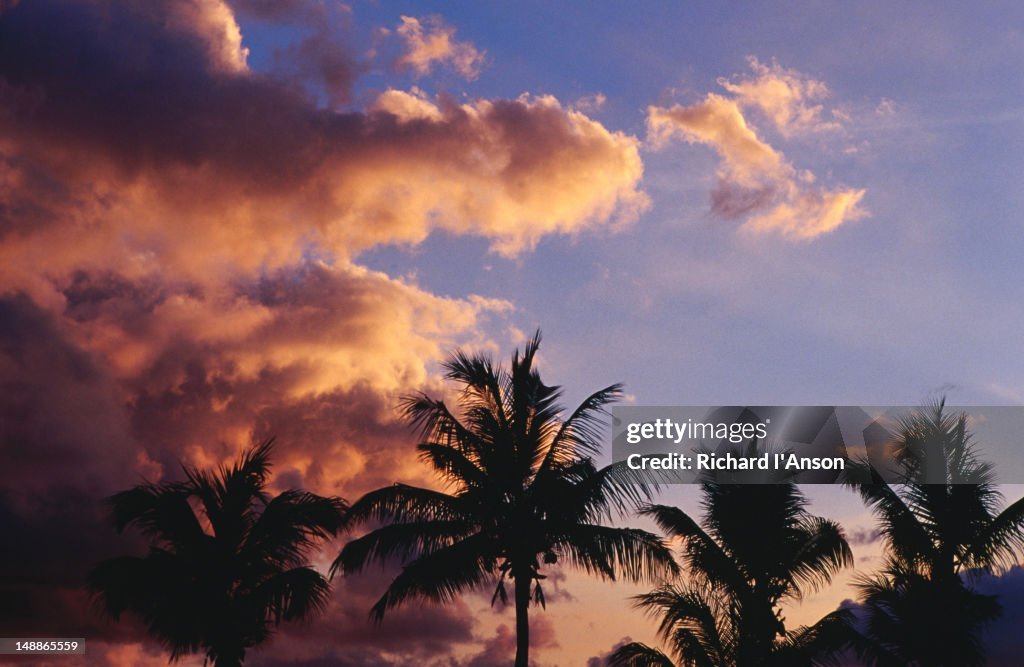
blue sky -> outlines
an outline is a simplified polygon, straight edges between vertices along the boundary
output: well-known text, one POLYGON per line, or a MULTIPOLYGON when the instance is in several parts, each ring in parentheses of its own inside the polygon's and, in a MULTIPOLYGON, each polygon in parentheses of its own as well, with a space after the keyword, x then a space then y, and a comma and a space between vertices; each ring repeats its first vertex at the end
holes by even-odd
MULTIPOLYGON (((508 299, 518 307, 511 322, 524 330, 539 325, 546 331, 546 354, 583 388, 622 379, 641 402, 698 404, 731 401, 790 403, 916 402, 946 388, 961 402, 1014 402, 1021 393, 1019 364, 1012 353, 1021 322, 1018 258, 1024 245, 1020 232, 1021 194, 1016 185, 1024 108, 1019 64, 1024 38, 1012 19, 1016 8, 902 7, 884 3, 847 8, 825 3, 743 5, 713 10, 690 5, 623 10, 619 5, 556 7, 538 5, 463 7, 455 14, 438 7, 353 7, 354 22, 389 26, 398 13, 438 13, 487 53, 487 65, 473 83, 447 79, 438 88, 453 95, 514 97, 524 92, 552 94, 566 102, 601 93, 608 99, 594 116, 611 129, 643 137, 646 105, 695 102, 709 92, 723 92, 716 80, 746 74, 748 57, 778 64, 825 83, 832 92, 823 102, 850 115, 840 131, 775 143, 798 168, 812 169, 826 182, 865 188, 866 217, 809 242, 739 238, 736 223, 708 214, 708 192, 717 159, 706 146, 677 144, 660 151, 644 149, 644 186, 653 206, 625 231, 544 239, 534 253, 511 260, 488 254, 483 240, 442 235, 410 250, 379 247, 360 258, 387 272, 410 273, 429 290, 457 296, 474 293, 508 299)), ((767 140, 781 139, 762 121, 767 140)))

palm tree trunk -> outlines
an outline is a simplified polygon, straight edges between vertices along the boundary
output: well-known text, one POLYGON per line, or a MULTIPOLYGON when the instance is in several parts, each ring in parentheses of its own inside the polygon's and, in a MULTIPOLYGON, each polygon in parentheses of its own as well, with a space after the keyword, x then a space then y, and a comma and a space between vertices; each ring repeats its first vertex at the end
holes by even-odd
POLYGON ((516 628, 516 637, 517 645, 515 667, 529 667, 529 629, 528 610, 530 599, 530 588, 532 580, 528 574, 521 574, 514 576, 515 584, 516 628))

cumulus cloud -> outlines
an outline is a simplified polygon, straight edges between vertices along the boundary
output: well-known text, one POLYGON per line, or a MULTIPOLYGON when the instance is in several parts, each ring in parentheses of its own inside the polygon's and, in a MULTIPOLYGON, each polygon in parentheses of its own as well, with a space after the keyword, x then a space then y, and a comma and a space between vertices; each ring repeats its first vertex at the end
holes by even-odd
POLYGON ((198 35, 206 45, 208 60, 212 67, 231 73, 239 73, 247 71, 248 49, 243 47, 241 30, 230 7, 222 0, 184 0, 168 4, 168 25, 187 33, 198 35))
POLYGON ((648 127, 649 137, 656 147, 661 147, 677 135, 692 143, 702 143, 713 147, 720 154, 731 181, 743 187, 753 188, 766 181, 770 182, 789 175, 792 170, 772 147, 762 141, 748 124, 736 102, 711 92, 703 102, 690 106, 675 106, 671 108, 650 107, 648 111, 648 127))
MULTIPOLYGON (((516 645, 516 633, 507 625, 503 624, 498 626, 495 635, 485 641, 483 650, 477 654, 472 656, 465 663, 460 663, 461 667, 491 667, 495 665, 507 664, 510 656, 515 655, 516 645)), ((535 613, 530 619, 530 639, 531 649, 540 650, 558 645, 553 624, 544 615, 535 613)))
POLYGON ((815 175, 807 170, 797 170, 783 155, 760 136, 744 112, 744 107, 758 107, 785 133, 810 128, 823 129, 820 106, 807 106, 807 101, 823 94, 823 84, 801 78, 791 70, 783 70, 777 64, 769 68, 753 60, 752 64, 759 76, 734 83, 726 80, 719 81, 732 95, 708 93, 703 101, 690 105, 650 106, 647 117, 648 142, 656 149, 663 148, 676 138, 714 148, 722 161, 717 173, 717 183, 711 193, 711 209, 714 214, 729 219, 745 218, 744 230, 754 233, 775 233, 792 239, 809 239, 834 230, 845 222, 863 217, 866 213, 859 205, 866 191, 854 188, 825 189, 815 185, 815 175))
MULTIPOLYGON (((718 82, 743 107, 756 109, 765 115, 785 137, 802 132, 832 130, 840 128, 835 110, 832 119, 825 118, 824 105, 818 102, 830 96, 830 90, 825 83, 808 77, 795 70, 784 68, 774 61, 769 65, 762 64, 756 57, 749 57, 748 61, 754 76, 742 75, 733 79, 720 78, 718 82)), ((840 111, 838 118, 843 118, 840 111)))
MULTIPOLYGON (((274 489, 298 486, 350 498, 395 480, 427 484, 406 427, 396 416, 397 397, 412 390, 444 391, 434 369, 447 350, 458 345, 487 345, 486 326, 510 312, 512 304, 484 296, 441 297, 407 279, 370 270, 358 263, 361 251, 384 244, 416 244, 436 230, 487 238, 495 252, 510 256, 529 251, 543 236, 626 225, 646 206, 638 139, 612 130, 550 96, 455 101, 418 91, 386 90, 361 109, 335 110, 307 91, 308 70, 251 71, 239 23, 221 0, 39 2, 8 4, 0 15, 0 420, 0 512, 5 524, 23 526, 26 540, 0 554, 0 616, 43 634, 54 627, 79 628, 104 643, 107 664, 149 660, 146 637, 97 623, 80 586, 89 563, 140 546, 129 536, 115 541, 101 498, 141 481, 180 477, 180 462, 205 466, 227 461, 256 439, 278 436, 274 489), (33 525, 59 528, 59 547, 33 525)), ((344 100, 360 66, 323 41, 299 43, 307 62, 323 65, 319 77, 344 100)), ((453 54, 436 56, 456 67, 467 66, 450 27, 425 21, 420 39, 443 33, 453 54)), ((275 20, 272 7, 256 1, 245 5, 263 20, 275 20)), ((372 596, 363 592, 352 610, 363 618, 372 596)), ((365 655, 377 655, 381 639, 370 633, 365 655)), ((347 607, 330 622, 355 627, 347 607)), ((410 625, 429 627, 410 611, 410 625)), ((468 621, 455 628, 470 638, 468 621)), ((423 643, 422 656, 440 652, 423 643)))
POLYGON ((2 190, 10 198, 1 228, 31 233, 11 235, 0 251, 6 271, 16 273, 46 262, 55 272, 90 260, 137 274, 157 264, 197 277, 228 267, 249 271, 296 262, 309 247, 347 257, 380 243, 418 243, 436 229, 491 238, 493 250, 508 256, 528 250, 545 234, 565 234, 632 221, 648 202, 638 186, 643 170, 636 139, 609 129, 549 96, 457 103, 404 91, 388 90, 365 110, 344 113, 321 109, 294 87, 259 75, 226 73, 209 65, 206 39, 186 38, 138 10, 118 4, 101 13, 81 4, 54 6, 43 3, 17 7, 4 15, 0 43, 1 93, 7 119, 0 133, 2 190), (78 52, 93 54, 75 71, 66 66, 78 52), (119 57, 118 48, 137 54, 135 58, 119 57), (57 226, 52 221, 71 218, 77 223, 57 226))
POLYGON ((454 39, 455 28, 448 25, 438 16, 428 16, 424 18, 401 16, 400 24, 396 27, 396 33, 404 40, 405 52, 397 61, 398 67, 411 69, 418 77, 429 74, 436 64, 447 64, 468 81, 478 77, 485 60, 485 53, 479 50, 471 43, 454 39))
POLYGON ((611 657, 614 652, 633 641, 631 637, 627 636, 621 639, 611 647, 608 651, 596 656, 592 656, 587 660, 586 667, 607 667, 611 657))
POLYGON ((471 610, 461 598, 448 605, 407 605, 391 611, 380 625, 369 618, 368 611, 396 573, 372 570, 357 577, 335 579, 332 585, 335 593, 325 614, 306 624, 283 626, 270 644, 253 654, 254 664, 266 667, 302 666, 307 667, 359 667, 365 665, 384 667, 398 667, 402 665, 435 665, 449 667, 457 663, 455 656, 460 648, 479 643, 474 633, 476 624, 471 610))

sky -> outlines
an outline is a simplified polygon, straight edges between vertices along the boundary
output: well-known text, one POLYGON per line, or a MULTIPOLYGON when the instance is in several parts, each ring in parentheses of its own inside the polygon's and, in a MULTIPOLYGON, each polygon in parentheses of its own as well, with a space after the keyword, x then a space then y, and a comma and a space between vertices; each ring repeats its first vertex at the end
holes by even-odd
MULTIPOLYGON (((625 382, 628 402, 639 405, 914 405, 945 394, 957 405, 1012 405, 1024 402, 1024 281, 1020 280, 1024 119, 1024 12, 1017 3, 742 3, 340 3, 310 0, 159 0, 151 2, 0 0, 0 517, 13 539, 0 551, 0 627, 10 633, 96 637, 89 665, 165 664, 138 626, 103 623, 88 610, 80 581, 92 562, 140 546, 113 534, 100 500, 135 483, 176 478, 180 463, 204 466, 230 460, 255 439, 278 436, 275 488, 297 486, 350 498, 391 482, 431 483, 394 408, 399 397, 415 390, 452 398, 438 365, 455 346, 506 358, 538 327, 544 331, 539 364, 546 380, 563 386, 567 406, 613 382, 625 382)), ((251 664, 499 664, 514 644, 511 610, 489 610, 489 596, 470 596, 446 608, 410 606, 374 629, 365 614, 388 580, 382 575, 338 582, 330 611, 310 626, 285 629, 251 664)), ((534 622, 538 665, 594 664, 625 636, 652 642, 654 625, 628 606, 635 587, 590 581, 569 573, 534 622)), ((815 488, 812 510, 843 522, 862 569, 879 556, 869 515, 848 491, 815 488)), ((851 594, 844 578, 786 613, 808 623, 851 594)), ((695 509, 694 489, 675 489, 662 499, 695 509)), ((1019 570, 987 585, 1020 591, 1019 570)))

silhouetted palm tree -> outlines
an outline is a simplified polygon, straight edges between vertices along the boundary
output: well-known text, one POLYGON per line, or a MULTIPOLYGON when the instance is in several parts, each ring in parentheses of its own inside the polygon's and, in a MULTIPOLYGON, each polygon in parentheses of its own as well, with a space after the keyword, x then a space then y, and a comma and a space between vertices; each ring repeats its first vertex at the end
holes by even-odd
POLYGON ((809 514, 801 489, 789 481, 770 484, 735 484, 706 481, 701 484, 703 520, 699 523, 678 508, 654 504, 641 512, 650 516, 670 535, 681 539, 686 580, 682 583, 667 583, 650 593, 637 596, 637 605, 660 619, 659 636, 668 646, 668 653, 640 643, 627 644, 614 652, 610 663, 618 667, 685 665, 689 667, 750 667, 811 665, 813 659, 827 658, 834 649, 841 649, 846 639, 845 612, 832 612, 813 626, 787 630, 779 607, 783 601, 801 598, 802 593, 828 583, 841 568, 852 565, 852 553, 840 528, 835 522, 809 514))
POLYGON ((1024 542, 1024 497, 1001 511, 1004 499, 993 482, 993 466, 977 458, 965 414, 949 414, 941 401, 902 420, 898 425, 894 454, 900 470, 896 486, 887 484, 878 472, 866 464, 861 464, 850 486, 856 489, 881 523, 888 555, 881 573, 860 581, 864 614, 861 640, 856 643, 861 657, 877 665, 963 666, 984 665, 986 656, 979 637, 982 627, 999 616, 1000 607, 995 598, 977 593, 968 586, 971 574, 995 571, 1016 564, 1016 552, 1024 542))
POLYGON ((533 365, 540 338, 539 330, 522 353, 515 352, 510 370, 495 368, 487 357, 454 353, 446 363, 447 377, 461 385, 459 418, 443 402, 421 395, 406 398, 404 406, 409 421, 421 429, 423 440, 417 447, 423 460, 433 467, 449 489, 445 492, 399 484, 368 493, 350 508, 352 521, 375 521, 387 524, 345 545, 333 566, 347 573, 358 572, 371 562, 399 558, 405 565, 371 612, 379 621, 389 609, 417 596, 441 602, 498 578, 492 601, 507 601, 506 578, 513 583, 517 638, 516 666, 528 665, 529 635, 528 608, 531 601, 544 605, 541 567, 561 562, 611 580, 620 575, 634 581, 675 571, 669 550, 656 535, 641 530, 603 525, 607 520, 649 497, 648 489, 622 467, 597 469, 590 457, 599 451, 604 408, 621 394, 617 384, 592 394, 566 418, 562 420, 558 387, 544 385, 533 365))
POLYGON ((212 473, 185 467, 186 481, 179 483, 144 484, 112 496, 113 520, 119 532, 133 524, 152 541, 147 556, 124 556, 101 561, 89 575, 89 587, 102 610, 117 620, 124 611, 139 615, 149 630, 171 653, 171 661, 201 650, 216 667, 241 666, 246 650, 263 642, 279 622, 306 618, 325 607, 329 582, 306 562, 312 548, 342 528, 346 506, 341 499, 292 490, 271 497, 265 490, 273 441, 269 441, 243 454, 234 466, 212 473))

